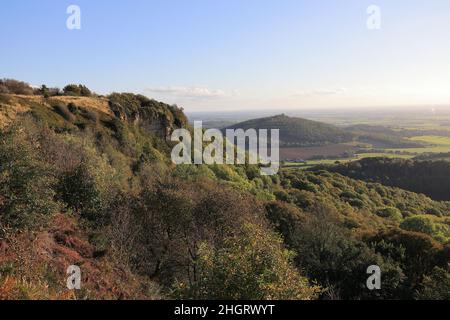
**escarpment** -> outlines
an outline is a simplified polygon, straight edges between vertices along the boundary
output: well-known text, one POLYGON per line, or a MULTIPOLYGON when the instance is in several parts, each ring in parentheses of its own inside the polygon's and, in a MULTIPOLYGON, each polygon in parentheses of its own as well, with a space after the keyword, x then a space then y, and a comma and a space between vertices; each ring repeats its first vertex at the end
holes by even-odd
POLYGON ((182 108, 153 100, 141 95, 137 95, 130 93, 114 93, 106 97, 100 97, 96 96, 88 97, 60 96, 46 98, 38 95, 0 94, 0 127, 8 126, 17 116, 29 114, 40 121, 45 122, 51 127, 60 131, 72 130, 77 128, 84 129, 90 126, 101 124, 107 125, 113 121, 120 121, 127 124, 139 127, 151 134, 167 140, 175 129, 185 127, 188 122, 182 108))

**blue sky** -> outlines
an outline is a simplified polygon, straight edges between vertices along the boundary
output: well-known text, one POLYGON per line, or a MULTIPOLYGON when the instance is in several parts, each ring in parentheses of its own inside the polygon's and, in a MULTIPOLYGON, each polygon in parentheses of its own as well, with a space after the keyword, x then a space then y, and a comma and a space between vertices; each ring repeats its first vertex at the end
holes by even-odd
POLYGON ((426 105, 450 104, 450 0, 319 0, 70 0, 16 0, 0 3, 0 77, 8 77, 24 80, 34 85, 62 86, 68 83, 83 83, 98 92, 125 91, 138 92, 171 103, 178 103, 189 111, 202 110, 218 111, 252 109, 282 108, 286 109, 426 105), (66 29, 67 7, 73 3, 81 8, 81 30, 66 29), (366 25, 368 6, 374 4, 381 8, 381 30, 369 30, 366 25))

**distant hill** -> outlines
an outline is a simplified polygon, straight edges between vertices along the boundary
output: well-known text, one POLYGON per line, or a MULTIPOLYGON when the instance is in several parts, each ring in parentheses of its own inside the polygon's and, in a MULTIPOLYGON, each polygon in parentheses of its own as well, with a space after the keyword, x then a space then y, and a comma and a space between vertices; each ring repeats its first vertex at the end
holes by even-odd
POLYGON ((290 117, 283 114, 275 116, 250 120, 229 126, 224 129, 245 129, 243 130, 252 129, 280 129, 280 146, 289 147, 296 147, 319 146, 329 144, 348 142, 352 140, 353 135, 335 126, 315 121, 313 121, 301 118, 290 117))

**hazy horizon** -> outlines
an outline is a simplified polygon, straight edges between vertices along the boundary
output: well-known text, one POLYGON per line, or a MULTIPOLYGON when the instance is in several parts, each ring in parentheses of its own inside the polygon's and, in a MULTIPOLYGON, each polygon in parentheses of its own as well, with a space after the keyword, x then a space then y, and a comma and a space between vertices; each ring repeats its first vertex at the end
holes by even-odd
POLYGON ((185 111, 189 115, 213 115, 217 117, 217 115, 228 115, 232 116, 242 114, 261 114, 266 115, 268 114, 277 115, 285 113, 289 115, 302 113, 309 114, 331 115, 336 114, 347 114, 352 113, 353 116, 358 116, 360 112, 367 115, 374 114, 388 115, 397 114, 407 116, 411 115, 403 113, 406 110, 413 113, 429 114, 430 116, 437 115, 445 115, 450 114, 450 105, 414 105, 412 106, 378 106, 356 107, 326 108, 277 108, 275 107, 263 109, 242 109, 228 110, 225 108, 221 110, 205 110, 185 111))

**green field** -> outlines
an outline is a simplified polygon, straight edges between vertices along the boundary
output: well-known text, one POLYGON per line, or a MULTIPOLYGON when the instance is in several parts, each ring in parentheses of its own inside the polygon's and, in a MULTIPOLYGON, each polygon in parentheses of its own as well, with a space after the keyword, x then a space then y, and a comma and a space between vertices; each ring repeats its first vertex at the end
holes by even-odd
POLYGON ((357 160, 365 158, 379 157, 394 158, 410 159, 421 154, 428 153, 446 153, 450 152, 450 137, 436 136, 418 136, 410 138, 410 140, 415 141, 426 142, 428 146, 417 148, 386 149, 386 152, 365 152, 356 154, 355 157, 349 158, 321 159, 323 160, 311 160, 304 163, 294 163, 288 162, 283 165, 286 167, 307 168, 318 165, 328 165, 336 163, 336 161, 343 163, 357 160))
POLYGON ((413 141, 425 142, 429 144, 429 146, 418 148, 394 149, 386 149, 389 151, 393 151, 393 152, 397 151, 413 153, 419 154, 426 153, 443 153, 450 152, 450 137, 436 136, 417 136, 409 139, 413 141))
POLYGON ((409 159, 414 157, 413 155, 409 155, 401 154, 390 153, 386 152, 387 153, 383 153, 379 152, 381 153, 361 153, 357 154, 357 159, 370 158, 376 157, 395 158, 409 159))

